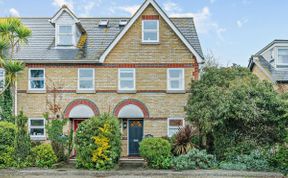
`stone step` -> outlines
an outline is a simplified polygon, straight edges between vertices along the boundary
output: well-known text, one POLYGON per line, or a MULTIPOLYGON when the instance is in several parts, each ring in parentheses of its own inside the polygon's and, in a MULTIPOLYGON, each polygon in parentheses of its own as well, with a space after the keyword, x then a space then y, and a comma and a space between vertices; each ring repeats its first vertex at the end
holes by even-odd
POLYGON ((119 167, 122 168, 129 168, 127 169, 132 168, 141 168, 145 167, 146 164, 144 159, 140 157, 131 157, 133 158, 127 157, 122 157, 121 159, 120 157, 119 163, 119 167))
POLYGON ((70 160, 69 158, 68 164, 71 166, 76 167, 76 159, 75 158, 71 158, 70 160))

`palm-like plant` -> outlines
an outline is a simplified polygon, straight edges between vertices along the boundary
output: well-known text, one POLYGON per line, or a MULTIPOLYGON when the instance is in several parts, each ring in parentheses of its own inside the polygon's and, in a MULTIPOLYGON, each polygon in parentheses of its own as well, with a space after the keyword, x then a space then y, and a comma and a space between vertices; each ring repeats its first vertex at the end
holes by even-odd
POLYGON ((5 86, 0 95, 6 90, 9 89, 12 91, 13 101, 14 99, 13 106, 14 104, 13 110, 16 111, 17 109, 15 108, 16 104, 17 90, 17 83, 16 85, 17 79, 17 73, 23 70, 25 66, 22 62, 17 60, 13 60, 13 56, 15 52, 22 43, 26 43, 28 41, 28 37, 31 36, 32 32, 29 28, 23 25, 20 19, 14 18, 2 18, 0 21, 0 66, 5 69, 5 86), (10 53, 4 53, 8 48, 10 53), (10 54, 8 55, 5 54, 10 54))
POLYGON ((8 42, 9 46, 10 50, 11 48, 10 58, 12 59, 16 48, 22 43, 26 43, 29 36, 31 36, 32 32, 30 29, 23 25, 20 19, 14 18, 6 18, 0 20, 0 41, 4 41, 8 42))
MULTIPOLYGON (((21 61, 12 60, 10 59, 8 60, 0 59, 0 65, 5 71, 5 87, 14 86, 17 79, 17 73, 21 71, 25 68, 25 64, 21 61)), ((0 94, 1 94, 6 90, 2 90, 0 94)))
POLYGON ((192 142, 193 132, 192 127, 189 125, 184 126, 186 127, 180 128, 179 127, 179 131, 174 135, 173 144, 173 153, 176 155, 180 155, 188 153, 189 149, 190 151, 194 146, 192 142))

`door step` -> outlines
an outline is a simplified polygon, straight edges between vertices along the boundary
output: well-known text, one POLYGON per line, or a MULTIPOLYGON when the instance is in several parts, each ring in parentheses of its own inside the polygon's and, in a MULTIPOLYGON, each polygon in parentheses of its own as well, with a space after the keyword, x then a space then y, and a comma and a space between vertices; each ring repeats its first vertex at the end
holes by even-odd
POLYGON ((75 158, 71 158, 68 160, 68 164, 71 166, 76 167, 76 159, 75 158))
POLYGON ((137 168, 141 168, 145 167, 146 164, 144 159, 140 157, 122 157, 121 159, 120 157, 119 163, 119 167, 122 168, 128 168, 126 169, 134 168, 132 169, 137 168))

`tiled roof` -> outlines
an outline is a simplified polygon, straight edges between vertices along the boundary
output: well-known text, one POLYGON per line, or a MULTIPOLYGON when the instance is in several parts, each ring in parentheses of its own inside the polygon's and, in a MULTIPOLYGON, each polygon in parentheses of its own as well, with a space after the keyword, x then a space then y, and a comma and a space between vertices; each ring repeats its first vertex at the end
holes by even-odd
MULTIPOLYGON (((119 20, 122 19, 131 20, 128 18, 79 18, 81 24, 85 30, 87 32, 88 36, 86 44, 83 49, 59 49, 55 48, 55 30, 54 26, 47 21, 51 18, 21 18, 22 22, 32 30, 32 36, 28 38, 28 43, 21 46, 17 53, 15 54, 15 58, 23 60, 27 62, 63 62, 67 61, 76 62, 98 62, 101 55, 104 51, 109 45, 116 37, 123 28, 124 27, 119 27, 119 20), (109 23, 108 28, 99 27, 98 24, 101 19, 108 19, 109 23)), ((203 57, 203 55, 198 37, 196 31, 194 23, 193 18, 171 18, 172 21, 197 52, 203 57)))

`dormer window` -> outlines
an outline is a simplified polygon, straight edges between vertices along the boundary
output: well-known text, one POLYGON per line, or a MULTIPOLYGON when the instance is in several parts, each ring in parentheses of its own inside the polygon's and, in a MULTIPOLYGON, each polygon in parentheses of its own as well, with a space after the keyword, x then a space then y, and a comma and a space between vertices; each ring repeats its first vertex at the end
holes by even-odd
POLYGON ((57 46, 73 46, 75 45, 74 30, 74 25, 57 25, 56 35, 57 41, 57 46))
POLYGON ((142 23, 142 42, 145 43, 158 43, 159 41, 159 20, 143 20, 142 23))
POLYGON ((278 58, 277 65, 288 65, 288 48, 279 48, 278 51, 278 58))

